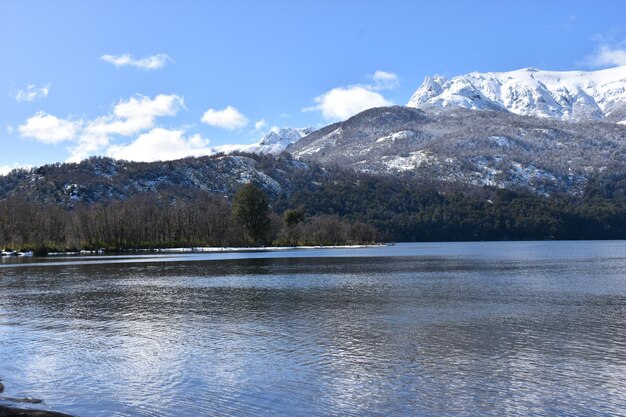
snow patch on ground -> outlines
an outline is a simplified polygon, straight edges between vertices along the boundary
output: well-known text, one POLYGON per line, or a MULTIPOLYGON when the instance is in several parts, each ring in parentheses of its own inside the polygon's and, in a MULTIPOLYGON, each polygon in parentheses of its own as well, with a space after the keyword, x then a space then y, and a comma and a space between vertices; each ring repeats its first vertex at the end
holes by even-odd
POLYGON ((382 161, 388 169, 401 172, 412 170, 424 164, 435 160, 435 157, 430 152, 423 150, 419 150, 406 155, 392 156, 384 157, 382 161))
POLYGON ((382 137, 376 140, 377 143, 390 142, 394 142, 397 140, 409 139, 414 137, 415 133, 412 131, 399 131, 401 132, 396 132, 382 137))
POLYGON ((317 153, 322 150, 324 146, 322 145, 323 146, 310 147, 300 151, 294 153, 294 156, 299 157, 310 155, 317 153))
POLYGON ((473 160, 477 170, 475 173, 475 178, 471 182, 477 185, 500 187, 501 183, 499 177, 502 173, 502 171, 494 167, 495 163, 500 162, 501 158, 492 159, 484 157, 480 157, 473 160))
POLYGON ((492 136, 488 138, 488 139, 497 145, 501 147, 509 147, 511 146, 511 142, 509 138, 502 136, 492 136))

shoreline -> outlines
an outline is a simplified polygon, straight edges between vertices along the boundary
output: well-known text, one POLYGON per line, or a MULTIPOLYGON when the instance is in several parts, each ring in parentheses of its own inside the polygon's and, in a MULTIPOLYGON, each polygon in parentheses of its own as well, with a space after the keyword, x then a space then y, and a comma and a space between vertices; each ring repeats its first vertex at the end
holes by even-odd
POLYGON ((266 252, 296 250, 335 249, 356 249, 382 247, 390 246, 394 243, 382 243, 378 244, 339 245, 319 246, 276 246, 254 247, 184 247, 164 248, 144 249, 146 248, 128 249, 117 251, 108 251, 103 249, 97 250, 87 250, 63 252, 49 252, 46 256, 69 256, 92 255, 109 255, 124 254, 143 253, 147 254, 190 253, 226 253, 249 252, 266 252))
MULTIPOLYGON (((0 404, 0 416, 3 417, 75 417, 71 415, 64 413, 46 410, 38 409, 22 408, 0 404)), ((0 397, 0 402, 17 403, 25 403, 38 404, 44 402, 41 400, 30 398, 18 398, 0 397)), ((4 393, 5 385, 0 381, 0 394, 4 393)))
POLYGON ((58 412, 36 409, 19 408, 0 405, 0 416, 5 417, 75 417, 73 415, 58 412))

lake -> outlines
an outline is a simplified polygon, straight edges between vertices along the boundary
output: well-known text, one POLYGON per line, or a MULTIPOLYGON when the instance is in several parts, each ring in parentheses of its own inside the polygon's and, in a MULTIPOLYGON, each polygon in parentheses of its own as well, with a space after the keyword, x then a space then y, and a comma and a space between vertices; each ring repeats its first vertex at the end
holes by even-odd
POLYGON ((416 243, 374 248, 293 250, 272 252, 90 257, 4 258, 0 261, 0 375, 8 397, 37 397, 46 401, 40 408, 86 416, 525 416, 529 415, 590 416, 626 415, 626 242, 534 242, 416 243))

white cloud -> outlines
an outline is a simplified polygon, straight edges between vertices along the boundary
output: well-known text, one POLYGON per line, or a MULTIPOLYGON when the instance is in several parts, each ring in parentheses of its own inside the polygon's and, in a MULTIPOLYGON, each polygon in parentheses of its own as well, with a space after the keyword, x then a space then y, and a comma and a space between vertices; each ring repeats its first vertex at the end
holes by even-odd
POLYGON ((177 95, 165 95, 161 94, 156 96, 152 99, 148 97, 139 95, 126 100, 121 100, 114 106, 112 114, 98 118, 91 122, 87 129, 93 133, 98 133, 117 134, 128 136, 150 128, 154 126, 156 118, 166 116, 173 116, 177 114, 180 109, 184 107, 184 98, 177 95))
POLYGON ((320 111, 325 119, 330 120, 344 120, 356 114, 369 108, 387 106, 394 104, 386 99, 379 93, 366 86, 356 85, 357 86, 341 87, 335 88, 314 99, 317 105, 304 109, 306 111, 320 111))
POLYGON ((43 112, 38 112, 17 128, 21 136, 35 139, 45 144, 54 144, 66 141, 74 141, 73 145, 69 147, 70 155, 66 162, 78 162, 106 148, 110 144, 112 136, 131 136, 154 127, 159 117, 176 115, 180 109, 184 107, 184 98, 176 95, 165 95, 161 94, 151 98, 139 95, 126 100, 122 100, 115 104, 111 113, 91 120, 82 120, 74 121, 61 119, 43 112))
POLYGON ((83 132, 77 140, 74 146, 68 148, 70 155, 65 161, 68 162, 77 163, 95 154, 103 149, 110 144, 110 137, 105 134, 96 134, 85 132, 83 132))
POLYGON ((151 118, 168 115, 175 115, 180 108, 184 106, 184 99, 177 95, 168 95, 160 94, 151 99, 149 97, 138 95, 125 101, 123 99, 114 106, 113 112, 117 117, 130 119, 141 118, 151 118))
POLYGON ((86 123, 79 135, 76 145, 69 150, 71 154, 67 162, 78 162, 103 149, 109 145, 113 135, 130 136, 155 127, 156 118, 166 116, 175 116, 180 109, 184 107, 184 98, 177 95, 165 95, 161 94, 152 98, 138 95, 127 100, 121 100, 114 106, 111 114, 99 117, 86 123))
POLYGON ((18 90, 15 94, 14 98, 18 102, 32 102, 38 99, 42 99, 47 97, 49 93, 50 83, 44 86, 38 87, 34 84, 30 84, 24 89, 18 90))
POLYGON ((399 85, 399 77, 394 73, 378 70, 367 77, 374 82, 371 84, 361 84, 335 88, 315 98, 315 106, 304 108, 303 111, 320 111, 325 119, 331 121, 344 120, 362 111, 375 107, 380 107, 392 105, 393 103, 385 98, 379 91, 393 89, 399 85))
POLYGON ((605 68, 626 65, 626 26, 616 26, 609 29, 607 32, 595 34, 590 38, 598 44, 593 53, 587 56, 580 64, 593 68, 605 68))
POLYGON ((139 136, 136 140, 129 144, 121 146, 119 145, 111 146, 107 152, 108 156, 118 159, 147 162, 178 159, 190 156, 195 156, 208 155, 215 152, 212 148, 208 147, 209 141, 197 135, 185 139, 183 130, 171 130, 160 128, 156 128, 139 136))
POLYGON ((399 79, 397 74, 378 70, 371 76, 375 84, 371 88, 375 90, 379 90, 392 89, 396 88, 399 84, 399 79))
POLYGON ((595 53, 587 57, 586 64, 594 68, 619 66, 626 65, 626 47, 620 47, 614 46, 602 45, 594 52, 595 53))
POLYGON ((22 165, 15 163, 17 164, 0 166, 0 176, 3 176, 8 174, 15 169, 22 168, 26 169, 32 167, 28 165, 22 165))
POLYGON ((101 56, 101 60, 112 64, 117 67, 131 66, 147 70, 152 70, 164 67, 168 62, 173 61, 167 54, 159 53, 159 54, 137 59, 128 54, 118 55, 105 55, 101 56))
POLYGON ((257 121, 254 126, 255 126, 255 130, 258 131, 264 128, 267 124, 266 120, 264 119, 260 119, 262 120, 257 121))
POLYGON ((73 139, 75 136, 80 126, 80 122, 74 122, 69 120, 61 119, 43 112, 38 112, 27 120, 25 124, 19 126, 18 130, 21 136, 35 139, 43 143, 50 144, 54 144, 73 139))
POLYGON ((208 125, 222 128, 230 130, 238 129, 243 127, 248 123, 248 119, 238 110, 232 106, 229 106, 222 110, 208 109, 202 117, 201 121, 208 125))

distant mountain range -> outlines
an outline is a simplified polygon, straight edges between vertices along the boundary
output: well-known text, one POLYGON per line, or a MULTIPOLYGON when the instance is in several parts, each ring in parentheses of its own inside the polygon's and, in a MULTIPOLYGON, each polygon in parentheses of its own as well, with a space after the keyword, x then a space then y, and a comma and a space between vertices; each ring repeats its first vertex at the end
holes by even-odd
POLYGON ((124 198, 143 192, 165 192, 177 195, 199 190, 219 195, 231 195, 243 182, 254 181, 274 195, 289 193, 307 182, 314 182, 322 167, 339 168, 331 172, 348 172, 423 180, 474 187, 490 187, 521 190, 543 195, 562 193, 581 195, 589 179, 626 171, 626 66, 592 72, 566 72, 540 71, 532 68, 500 73, 473 73, 447 79, 440 76, 428 77, 406 105, 369 109, 346 120, 317 130, 310 128, 291 128, 273 129, 256 144, 217 146, 211 156, 148 164, 93 158, 78 164, 53 164, 38 168, 17 170, 6 176, 0 176, 0 199, 19 193, 37 201, 71 205, 81 201, 89 203, 124 198), (296 159, 277 157, 285 150, 296 159))
POLYGON ((575 71, 560 72, 556 71, 546 71, 530 68, 507 72, 472 73, 448 78, 438 75, 427 77, 408 102, 408 107, 423 108, 432 106, 440 108, 461 107, 466 109, 504 111, 522 115, 571 121, 607 120, 613 122, 622 123, 626 122, 626 65, 592 72, 575 71))
MULTIPOLYGON (((546 71, 530 68, 507 72, 472 73, 448 78, 438 75, 427 77, 408 102, 407 107, 422 109, 430 113, 437 113, 437 109, 453 109, 486 110, 540 118, 579 122, 603 121, 621 124, 626 124, 626 66, 586 72, 580 71, 546 71)), ((247 152, 251 153, 276 155, 306 136, 314 132, 315 128, 275 128, 266 135, 256 144, 244 145, 225 145, 214 147, 215 153, 247 152)), ((402 164, 401 171, 407 166, 402 164)), ((401 137, 393 137, 394 141, 401 137)), ((402 127, 394 126, 396 130, 402 127)))
POLYGON ((508 72, 474 73, 448 78, 436 75, 427 78, 410 100, 407 107, 386 107, 367 110, 345 121, 325 127, 289 146, 287 150, 301 160, 352 168, 358 171, 379 174, 407 175, 459 183, 521 189, 541 194, 550 194, 555 192, 580 193, 590 177, 609 172, 623 172, 626 167, 626 66, 590 72, 574 71, 567 72, 545 71, 529 68, 508 72))

